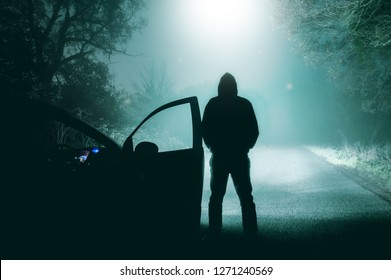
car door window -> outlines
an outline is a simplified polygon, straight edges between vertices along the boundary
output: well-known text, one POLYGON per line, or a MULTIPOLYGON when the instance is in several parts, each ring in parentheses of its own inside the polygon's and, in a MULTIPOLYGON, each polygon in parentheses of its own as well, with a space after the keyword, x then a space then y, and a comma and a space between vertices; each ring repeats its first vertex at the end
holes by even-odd
POLYGON ((169 108, 154 115, 143 124, 136 132, 133 137, 133 143, 135 147, 142 142, 151 142, 157 145, 160 152, 189 149, 193 148, 193 131, 191 109, 189 103, 179 105, 169 108))
POLYGON ((96 158, 101 155, 101 151, 106 148, 104 145, 87 135, 82 131, 76 129, 60 121, 48 119, 45 126, 43 138, 45 147, 49 161, 64 164, 90 162, 92 158, 96 158))
POLYGON ((44 131, 45 135, 44 136, 48 146, 49 147, 61 146, 61 145, 70 147, 75 148, 80 148, 96 146, 97 147, 105 147, 101 143, 90 137, 83 132, 76 129, 62 122, 55 120, 47 120, 44 131))

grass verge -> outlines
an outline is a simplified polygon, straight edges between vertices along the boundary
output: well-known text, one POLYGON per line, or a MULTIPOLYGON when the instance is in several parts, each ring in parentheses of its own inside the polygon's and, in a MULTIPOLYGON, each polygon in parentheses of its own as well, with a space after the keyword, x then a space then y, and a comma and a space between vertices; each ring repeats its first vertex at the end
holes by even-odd
POLYGON ((384 145, 365 145, 359 142, 352 144, 346 142, 341 147, 326 147, 312 146, 306 147, 313 153, 323 158, 330 163, 339 167, 351 173, 360 178, 367 185, 369 184, 388 195, 391 197, 391 142, 384 145))

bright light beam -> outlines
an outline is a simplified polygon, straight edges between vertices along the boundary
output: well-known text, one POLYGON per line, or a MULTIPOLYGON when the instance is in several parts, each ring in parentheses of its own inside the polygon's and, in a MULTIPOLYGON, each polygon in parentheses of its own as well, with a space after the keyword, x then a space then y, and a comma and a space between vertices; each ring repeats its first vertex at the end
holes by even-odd
POLYGON ((214 45, 235 46, 244 41, 248 42, 249 37, 253 36, 260 30, 259 21, 264 13, 261 3, 265 1, 247 0, 194 0, 192 1, 184 1, 183 15, 187 24, 187 28, 189 35, 200 42, 204 43, 209 47, 214 45))
POLYGON ((194 22, 205 31, 217 34, 218 35, 222 33, 227 34, 233 31, 241 30, 247 26, 249 17, 251 13, 251 8, 249 5, 249 1, 237 0, 201 0, 193 2, 192 13, 194 22))

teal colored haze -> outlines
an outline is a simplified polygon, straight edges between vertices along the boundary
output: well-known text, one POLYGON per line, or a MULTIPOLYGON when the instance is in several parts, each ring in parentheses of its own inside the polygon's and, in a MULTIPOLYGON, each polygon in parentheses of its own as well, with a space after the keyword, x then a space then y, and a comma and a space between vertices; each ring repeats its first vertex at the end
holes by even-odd
POLYGON ((116 56, 111 59, 112 71, 116 86, 128 90, 139 80, 141 69, 149 64, 164 65, 172 84, 173 98, 194 95, 199 97, 202 112, 208 99, 217 93, 217 82, 225 72, 229 72, 235 76, 239 89, 239 94, 248 98, 253 102, 263 135, 259 142, 275 144, 304 143, 316 141, 330 141, 337 137, 337 128, 333 126, 334 116, 327 105, 333 91, 332 86, 327 81, 325 73, 320 69, 306 67, 301 56, 293 51, 293 43, 289 41, 284 33, 274 25, 272 9, 268 0, 217 0, 213 1, 185 0, 170 0, 166 1, 147 1, 147 9, 143 12, 148 24, 141 34, 136 34, 129 44, 129 52, 137 56, 116 56))

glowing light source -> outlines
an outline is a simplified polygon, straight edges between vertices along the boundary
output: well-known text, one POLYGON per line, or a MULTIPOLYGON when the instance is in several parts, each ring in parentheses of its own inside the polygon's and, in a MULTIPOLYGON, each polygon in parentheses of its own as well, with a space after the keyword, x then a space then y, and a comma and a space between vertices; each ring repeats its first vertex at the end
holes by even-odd
POLYGON ((260 4, 264 1, 250 0, 191 0, 185 2, 183 17, 184 16, 188 25, 187 29, 191 36, 201 39, 205 43, 212 45, 217 43, 231 45, 243 41, 244 38, 253 36, 255 32, 260 32, 259 19, 263 17, 263 11, 260 4))
POLYGON ((270 0, 172 0, 175 5, 171 9, 172 15, 168 22, 172 31, 170 39, 175 42, 170 58, 176 65, 180 66, 178 80, 183 81, 188 80, 188 74, 197 77, 197 83, 202 80, 209 81, 219 79, 224 72, 231 72, 240 83, 246 87, 254 87, 269 81, 269 77, 274 73, 274 69, 278 64, 280 58, 276 56, 280 48, 279 44, 275 42, 273 26, 271 22, 271 9, 270 0), (178 60, 179 56, 183 60, 178 60))
POLYGON ((193 10, 194 21, 202 27, 207 28, 211 31, 222 32, 220 31, 226 30, 227 32, 231 30, 239 29, 244 26, 247 22, 251 13, 251 7, 249 7, 249 1, 237 0, 199 0, 192 3, 194 3, 192 8, 193 10))

